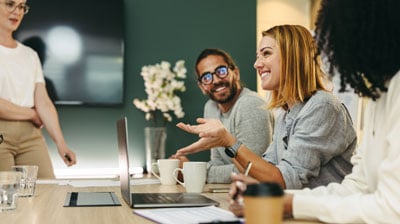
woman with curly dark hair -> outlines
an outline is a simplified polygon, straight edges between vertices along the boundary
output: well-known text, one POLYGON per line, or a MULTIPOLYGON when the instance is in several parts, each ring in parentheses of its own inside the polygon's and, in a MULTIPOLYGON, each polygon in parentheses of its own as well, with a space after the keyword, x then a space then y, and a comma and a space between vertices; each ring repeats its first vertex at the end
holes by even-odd
POLYGON ((400 147, 399 135, 400 131, 400 55, 400 1, 396 0, 323 0, 317 21, 316 40, 323 57, 326 57, 331 67, 331 71, 335 70, 340 74, 341 82, 341 90, 345 90, 350 85, 358 95, 368 98, 368 103, 364 111, 363 132, 362 141, 351 160, 354 165, 352 173, 346 176, 341 184, 333 183, 325 187, 321 187, 311 190, 295 191, 293 195, 286 195, 285 214, 301 219, 315 219, 326 222, 333 223, 398 223, 400 219, 400 147))
MULTIPOLYGON (((400 219, 400 158, 400 95, 400 19, 400 0, 323 0, 317 21, 316 34, 316 40, 319 51, 329 64, 331 73, 336 73, 340 74, 342 92, 350 87, 359 95, 367 99, 367 105, 364 111, 362 140, 351 160, 353 165, 352 173, 346 176, 341 183, 332 183, 327 186, 286 192, 284 212, 285 216, 301 219, 317 220, 332 223, 398 223, 400 219)), ((237 181, 231 187, 231 195, 235 194, 238 187, 244 190, 243 184, 239 185, 238 181, 250 183, 255 181, 241 175, 237 175, 232 179, 237 181)), ((242 215, 243 209, 237 200, 231 200, 230 209, 237 215, 242 215)))
POLYGON ((331 71, 335 68, 339 72, 341 79, 341 90, 344 91, 349 85, 353 88, 355 92, 361 96, 370 98, 374 100, 378 99, 382 92, 387 92, 387 83, 391 78, 395 76, 400 66, 400 58, 398 55, 400 48, 400 17, 398 16, 400 3, 396 0, 371 1, 357 0, 345 1, 335 0, 322 2, 316 25, 316 41, 319 49, 328 60, 331 66, 331 71))

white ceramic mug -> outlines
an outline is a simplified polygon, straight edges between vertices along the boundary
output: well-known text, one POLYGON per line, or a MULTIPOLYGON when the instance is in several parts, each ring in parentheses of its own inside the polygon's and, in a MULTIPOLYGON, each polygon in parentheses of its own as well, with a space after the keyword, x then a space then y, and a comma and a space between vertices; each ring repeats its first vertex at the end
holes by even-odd
POLYGON ((184 162, 183 164, 183 168, 178 168, 173 171, 174 177, 177 182, 185 187, 187 193, 188 192, 200 193, 202 192, 206 182, 207 172, 207 163, 205 162, 184 162), (179 171, 183 173, 184 182, 181 182, 181 181, 177 179, 177 175, 179 171))
POLYGON ((156 163, 152 163, 152 174, 157 177, 160 181, 162 185, 175 185, 176 181, 173 173, 175 169, 179 167, 180 160, 178 159, 158 159, 156 163), (159 170, 159 174, 158 174, 153 170, 159 170), (153 169, 153 167, 157 167, 157 169, 153 169))

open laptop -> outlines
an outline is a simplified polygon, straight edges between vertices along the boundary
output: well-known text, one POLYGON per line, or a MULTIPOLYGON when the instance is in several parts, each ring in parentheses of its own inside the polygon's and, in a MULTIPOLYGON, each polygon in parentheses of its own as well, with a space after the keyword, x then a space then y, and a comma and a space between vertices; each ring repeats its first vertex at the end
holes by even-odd
POLYGON ((118 142, 119 156, 120 174, 121 194, 125 202, 129 204, 133 208, 151 208, 174 207, 192 207, 207 206, 214 205, 218 207, 219 203, 198 193, 131 193, 129 169, 128 142, 127 118, 125 117, 117 120, 117 130, 118 142))

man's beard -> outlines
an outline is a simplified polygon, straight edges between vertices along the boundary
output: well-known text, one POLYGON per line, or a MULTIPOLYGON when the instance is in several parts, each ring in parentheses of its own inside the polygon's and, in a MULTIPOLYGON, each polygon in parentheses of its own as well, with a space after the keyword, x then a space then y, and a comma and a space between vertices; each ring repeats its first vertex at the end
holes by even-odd
POLYGON ((220 104, 223 104, 231 102, 235 97, 236 93, 237 93, 238 89, 236 84, 223 83, 224 84, 214 87, 217 88, 221 86, 224 86, 229 89, 229 95, 223 98, 218 98, 220 99, 215 98, 212 91, 209 93, 207 93, 208 97, 212 100, 220 104))

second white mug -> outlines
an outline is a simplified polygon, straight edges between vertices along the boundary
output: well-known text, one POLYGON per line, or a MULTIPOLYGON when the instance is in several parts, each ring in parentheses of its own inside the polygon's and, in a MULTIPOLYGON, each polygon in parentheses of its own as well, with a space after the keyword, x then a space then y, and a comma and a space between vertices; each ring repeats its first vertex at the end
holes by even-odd
POLYGON ((159 171, 159 174, 153 171, 156 169, 152 169, 152 174, 157 177, 160 181, 162 185, 175 185, 176 181, 173 173, 175 169, 179 167, 180 160, 178 159, 158 159, 157 162, 152 164, 153 167, 157 166, 159 171))
POLYGON ((185 187, 187 193, 188 192, 199 193, 203 192, 203 189, 205 185, 207 176, 207 163, 205 162, 184 162, 183 164, 183 168, 176 168, 173 173, 175 178, 177 182, 185 187), (183 173, 184 182, 181 182, 181 181, 177 179, 177 175, 179 171, 183 173))

